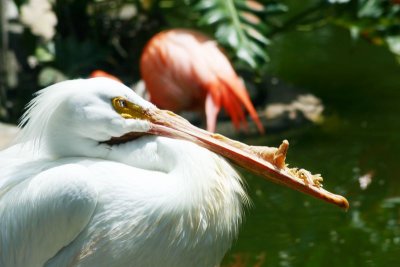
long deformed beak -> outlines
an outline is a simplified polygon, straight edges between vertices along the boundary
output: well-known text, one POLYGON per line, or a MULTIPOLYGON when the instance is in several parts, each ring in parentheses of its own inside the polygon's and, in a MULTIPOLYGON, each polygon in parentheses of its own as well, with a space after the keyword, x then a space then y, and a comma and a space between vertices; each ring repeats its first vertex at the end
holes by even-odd
MULTIPOLYGON (((230 139, 219 134, 210 133, 191 124, 186 120, 170 111, 155 109, 143 109, 139 106, 135 105, 129 113, 133 112, 132 117, 149 120, 151 127, 147 133, 150 134, 163 136, 191 141, 229 159, 238 165, 268 180, 275 182, 336 205, 347 210, 350 207, 348 201, 342 196, 334 194, 322 188, 322 177, 319 175, 313 175, 305 169, 289 168, 285 162, 287 150, 289 144, 285 139, 279 148, 252 146, 230 139)), ((124 136, 125 140, 129 139, 129 135, 134 139, 138 135, 133 133, 124 136)), ((125 112, 125 118, 131 117, 125 112)))

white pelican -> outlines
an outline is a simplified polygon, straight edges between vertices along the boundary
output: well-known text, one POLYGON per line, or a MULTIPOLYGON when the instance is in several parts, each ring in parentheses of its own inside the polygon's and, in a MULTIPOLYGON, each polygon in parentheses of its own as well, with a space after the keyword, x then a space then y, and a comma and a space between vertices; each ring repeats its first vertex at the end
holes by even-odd
POLYGON ((0 265, 5 267, 74 266, 108 267, 147 266, 218 266, 236 235, 241 221, 243 206, 248 201, 240 177, 227 161, 217 153, 262 176, 346 208, 348 204, 345 198, 326 191, 320 187, 318 176, 313 176, 307 171, 287 168, 284 162, 287 146, 285 141, 279 149, 252 147, 196 128, 180 117, 168 111, 160 110, 137 95, 121 83, 105 78, 66 81, 56 84, 41 91, 31 103, 22 121, 24 126, 16 144, 0 153, 0 265))

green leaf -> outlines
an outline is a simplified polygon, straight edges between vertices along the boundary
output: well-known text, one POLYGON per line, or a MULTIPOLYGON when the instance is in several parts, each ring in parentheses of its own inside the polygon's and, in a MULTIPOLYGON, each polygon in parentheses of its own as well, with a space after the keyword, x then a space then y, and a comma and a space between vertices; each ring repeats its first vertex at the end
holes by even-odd
POLYGON ((258 65, 257 64, 253 56, 250 51, 246 48, 244 47, 242 47, 238 49, 237 54, 238 58, 239 58, 245 62, 253 68, 254 68, 258 65))
POLYGON ((358 12, 358 16, 361 17, 373 17, 377 18, 381 16, 383 12, 383 11, 378 0, 363 0, 361 6, 361 7, 358 12))
POLYGON ((226 11, 219 9, 211 9, 210 11, 206 12, 202 18, 202 22, 205 23, 209 24, 213 24, 219 21, 226 19, 228 17, 228 13, 227 15, 226 11))
POLYGON ((247 34, 254 39, 265 45, 269 45, 270 44, 270 40, 259 32, 260 31, 255 30, 255 28, 245 26, 247 34))
POLYGON ((246 0, 248 1, 244 1, 244 3, 247 9, 250 10, 257 12, 261 12, 265 10, 265 6, 261 3, 253 0, 246 0))
POLYGON ((215 36, 219 42, 226 45, 233 50, 237 58, 244 62, 249 66, 253 68, 257 66, 257 62, 266 62, 268 58, 265 47, 270 41, 266 36, 267 25, 262 22, 262 17, 267 16, 267 12, 282 10, 285 6, 278 4, 274 1, 266 3, 262 3, 252 0, 199 0, 196 7, 202 12, 201 24, 213 25, 216 29, 215 36))
POLYGON ((286 12, 288 11, 288 7, 285 5, 281 3, 272 3, 268 5, 267 5, 265 9, 266 13, 270 14, 277 13, 281 13, 286 12))
POLYGON ((270 60, 268 55, 266 49, 254 44, 255 43, 251 43, 251 45, 250 45, 254 54, 261 58, 266 62, 268 62, 270 60))
POLYGON ((217 6, 217 1, 213 0, 202 0, 204 1, 200 1, 195 5, 195 9, 201 10, 205 10, 209 9, 214 8, 217 6))
POLYGON ((216 35, 216 38, 220 40, 224 43, 226 43, 235 48, 239 46, 239 38, 237 34, 237 32, 233 26, 229 24, 225 24, 218 27, 218 28, 215 35, 216 35))

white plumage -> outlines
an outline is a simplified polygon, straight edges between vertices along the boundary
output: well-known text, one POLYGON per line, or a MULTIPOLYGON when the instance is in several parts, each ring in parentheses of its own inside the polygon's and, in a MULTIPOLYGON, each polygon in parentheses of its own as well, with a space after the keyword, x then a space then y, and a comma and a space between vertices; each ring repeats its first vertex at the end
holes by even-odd
POLYGON ((199 129, 173 113, 160 110, 137 95, 121 83, 105 78, 65 81, 42 90, 31 103, 22 121, 23 127, 15 145, 0 152, 0 266, 13 267, 113 266, 118 267, 136 266, 140 267, 153 266, 217 266, 235 238, 242 219, 243 207, 248 201, 239 175, 224 158, 210 151, 214 151, 259 174, 272 180, 345 207, 347 201, 295 176, 284 164, 287 142, 278 149, 251 147, 199 129))
POLYGON ((20 143, 0 154, 0 246, 0 266, 163 266, 215 266, 220 262, 236 234, 241 220, 243 202, 246 198, 239 176, 223 158, 193 143, 159 136, 144 136, 134 141, 115 145, 99 144, 99 142, 133 131, 147 130, 149 126, 144 121, 123 119, 111 106, 111 98, 123 95, 132 102, 151 107, 150 103, 145 102, 123 85, 106 79, 97 79, 68 81, 43 90, 30 105, 20 139, 20 143))

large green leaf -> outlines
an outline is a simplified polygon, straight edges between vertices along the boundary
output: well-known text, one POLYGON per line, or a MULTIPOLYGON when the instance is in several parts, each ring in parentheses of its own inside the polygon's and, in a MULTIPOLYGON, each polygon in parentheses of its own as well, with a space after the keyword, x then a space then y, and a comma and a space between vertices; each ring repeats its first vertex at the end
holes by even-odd
POLYGON ((267 45, 271 42, 267 36, 267 29, 265 19, 270 15, 286 11, 285 6, 275 1, 266 1, 263 3, 252 0, 200 0, 196 2, 196 9, 200 11, 201 15, 200 26, 211 25, 215 28, 215 36, 219 42, 232 50, 238 59, 248 64, 250 67, 255 68, 260 64, 267 62, 269 58, 267 51, 267 45))

